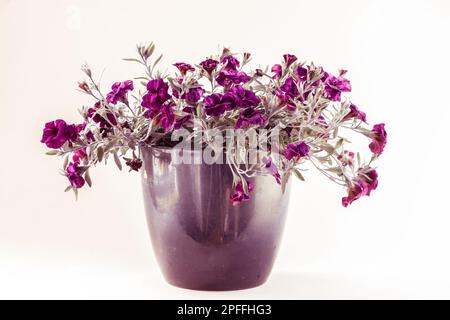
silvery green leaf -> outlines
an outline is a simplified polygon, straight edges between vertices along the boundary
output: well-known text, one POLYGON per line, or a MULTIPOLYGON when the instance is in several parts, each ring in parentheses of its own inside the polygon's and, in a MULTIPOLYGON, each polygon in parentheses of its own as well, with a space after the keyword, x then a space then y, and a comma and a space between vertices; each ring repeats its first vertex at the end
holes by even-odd
POLYGON ((107 143, 104 147, 104 150, 103 150, 105 153, 109 151, 112 147, 114 147, 117 142, 117 139, 113 139, 107 143))
POLYGON ((90 169, 86 170, 84 178, 85 178, 85 180, 89 187, 93 186, 92 185, 92 183, 91 178, 89 174, 89 170, 90 169))
POLYGON ((321 145, 321 148, 325 151, 330 154, 333 154, 335 150, 335 148, 331 145, 327 143, 325 143, 321 145))
POLYGON ((323 169, 326 170, 326 171, 339 174, 342 173, 342 169, 339 167, 332 167, 331 168, 327 168, 323 169))
POLYGON ((119 169, 120 170, 122 170, 122 165, 119 157, 116 151, 115 153, 114 151, 113 156, 114 154, 114 159, 115 163, 119 169))
POLYGON ((103 148, 100 145, 97 149, 97 158, 99 162, 101 162, 103 158, 104 152, 103 148))
POLYGON ((336 144, 335 149, 339 149, 343 144, 344 140, 343 138, 340 138, 336 144))
POLYGON ((64 171, 66 168, 67 168, 69 160, 69 155, 66 155, 64 159, 63 166, 64 171))
POLYGON ((47 151, 46 154, 47 155, 58 155, 59 153, 59 151, 57 150, 49 150, 51 151, 47 151))
POLYGON ((136 62, 142 64, 142 62, 137 59, 131 58, 125 58, 122 60, 132 62, 136 62))
POLYGON ((151 56, 153 53, 155 48, 155 44, 154 46, 153 41, 146 49, 146 54, 147 58, 151 56))
POLYGON ((79 172, 82 174, 89 169, 89 166, 83 166, 79 165, 78 168, 79 172))
POLYGON ((301 172, 296 168, 294 168, 293 171, 296 177, 302 181, 306 181, 305 180, 301 172))
POLYGON ((163 56, 162 53, 155 61, 153 64, 153 68, 155 68, 155 66, 159 63, 163 56))
POLYGON ((67 187, 66 187, 64 191, 65 192, 66 192, 70 191, 73 187, 71 185, 67 187))

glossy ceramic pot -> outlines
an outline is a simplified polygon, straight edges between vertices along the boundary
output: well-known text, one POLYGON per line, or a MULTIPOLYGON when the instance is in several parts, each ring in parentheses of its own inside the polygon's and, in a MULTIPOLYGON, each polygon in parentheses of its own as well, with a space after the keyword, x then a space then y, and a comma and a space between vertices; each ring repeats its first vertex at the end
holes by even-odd
POLYGON ((265 282, 271 271, 279 246, 284 227, 289 196, 289 183, 283 191, 272 176, 260 176, 253 179, 254 187, 249 201, 233 206, 229 198, 232 188, 232 174, 227 164, 175 164, 173 149, 142 147, 143 164, 142 173, 142 182, 145 208, 149 231, 155 255, 167 282, 178 287, 199 290, 234 290, 255 287, 265 282))

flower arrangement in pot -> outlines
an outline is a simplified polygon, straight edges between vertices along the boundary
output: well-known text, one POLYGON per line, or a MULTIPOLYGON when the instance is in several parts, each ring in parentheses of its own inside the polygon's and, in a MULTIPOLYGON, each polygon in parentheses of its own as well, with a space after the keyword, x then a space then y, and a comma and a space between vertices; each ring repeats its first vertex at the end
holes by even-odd
POLYGON ((60 119, 46 123, 41 142, 51 149, 47 154, 61 156, 63 160, 62 173, 70 183, 66 190, 76 193, 86 185, 91 186, 90 170, 101 162, 113 161, 120 170, 126 165, 130 171, 141 171, 147 220, 155 255, 168 282, 179 287, 203 290, 228 290, 248 288, 262 284, 270 273, 277 251, 286 216, 291 176, 304 180, 303 172, 308 164, 347 190, 341 202, 345 207, 377 188, 378 175, 372 164, 382 153, 386 143, 386 132, 383 123, 368 127, 365 113, 345 96, 352 89, 343 69, 336 76, 311 63, 300 62, 293 54, 285 54, 280 63, 264 70, 246 68, 252 56, 248 53, 236 54, 227 49, 196 64, 175 63, 173 75, 162 74, 155 69, 162 56, 153 60, 155 45, 138 46, 138 59, 124 59, 141 64, 145 70, 145 76, 114 83, 105 95, 87 65, 82 68, 87 80, 79 83, 79 90, 95 99, 92 105, 79 109, 84 121, 72 125, 60 119), (349 147, 352 133, 368 139, 367 153, 371 155, 364 161, 359 152, 349 147), (136 81, 143 87, 135 90, 136 81))

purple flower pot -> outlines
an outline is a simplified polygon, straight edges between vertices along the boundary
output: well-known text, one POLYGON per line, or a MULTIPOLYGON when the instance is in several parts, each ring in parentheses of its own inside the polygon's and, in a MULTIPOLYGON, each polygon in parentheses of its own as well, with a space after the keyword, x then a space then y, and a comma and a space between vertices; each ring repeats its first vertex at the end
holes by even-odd
POLYGON ((235 290, 255 287, 265 282, 269 275, 275 259, 285 222, 289 196, 289 183, 284 192, 272 176, 259 176, 250 180, 255 184, 250 200, 234 207, 229 199, 232 186, 232 174, 227 164, 175 164, 173 160, 175 150, 169 149, 143 147, 142 152, 144 165, 142 171, 142 182, 147 221, 155 255, 166 280, 174 286, 198 290, 235 290))

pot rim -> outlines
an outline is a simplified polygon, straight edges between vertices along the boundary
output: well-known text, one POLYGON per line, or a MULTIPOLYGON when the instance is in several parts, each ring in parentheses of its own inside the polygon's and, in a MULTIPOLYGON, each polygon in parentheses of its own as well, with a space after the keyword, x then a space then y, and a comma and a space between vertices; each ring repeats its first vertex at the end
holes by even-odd
MULTIPOLYGON (((166 153, 170 153, 174 150, 177 150, 173 147, 159 146, 153 146, 144 143, 139 146, 142 147, 152 150, 152 149, 157 151, 166 153)), ((206 149, 203 148, 201 149, 177 149, 178 150, 183 150, 183 152, 197 153, 202 152, 206 149)))

